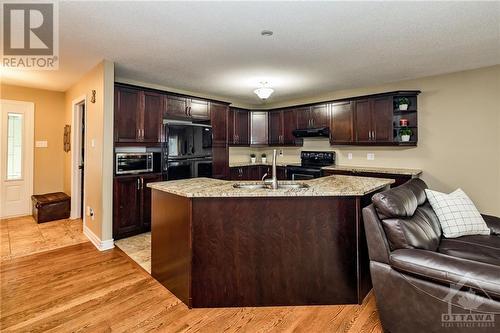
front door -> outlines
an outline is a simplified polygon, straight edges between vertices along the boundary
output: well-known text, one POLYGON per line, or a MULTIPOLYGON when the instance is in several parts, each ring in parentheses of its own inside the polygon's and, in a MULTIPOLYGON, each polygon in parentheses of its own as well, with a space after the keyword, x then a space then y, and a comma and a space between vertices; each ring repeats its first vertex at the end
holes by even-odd
POLYGON ((0 105, 1 114, 0 149, 0 180, 1 184, 0 195, 0 217, 4 218, 14 216, 31 215, 31 196, 33 193, 33 151, 34 129, 34 103, 6 100, 1 100, 0 105))

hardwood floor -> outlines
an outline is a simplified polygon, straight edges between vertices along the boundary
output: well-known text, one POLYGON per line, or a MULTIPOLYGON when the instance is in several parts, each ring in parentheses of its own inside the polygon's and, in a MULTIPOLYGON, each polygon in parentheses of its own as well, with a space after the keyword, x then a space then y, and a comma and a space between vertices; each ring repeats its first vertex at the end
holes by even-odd
POLYGON ((37 253, 88 241, 83 232, 82 219, 72 220, 60 220, 38 224, 35 221, 31 216, 15 218, 7 219, 0 219, 0 256, 1 260, 37 253))
POLYGON ((0 332, 24 331, 39 332, 45 331, 64 332, 138 332, 153 331, 176 332, 355 332, 382 332, 376 309, 373 295, 369 294, 362 305, 289 307, 189 309, 138 265, 117 248, 103 252, 98 251, 88 242, 46 252, 2 261, 0 265, 1 285, 0 332))

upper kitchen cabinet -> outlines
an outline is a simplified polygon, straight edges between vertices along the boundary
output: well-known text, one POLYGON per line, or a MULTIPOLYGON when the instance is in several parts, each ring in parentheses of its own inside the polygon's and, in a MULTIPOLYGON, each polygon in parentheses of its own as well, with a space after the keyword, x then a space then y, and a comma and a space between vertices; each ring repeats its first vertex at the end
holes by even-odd
POLYGON ((229 112, 228 121, 228 137, 229 145, 236 146, 250 146, 250 112, 247 110, 236 108, 230 108, 229 112))
POLYGON ((353 121, 354 117, 354 102, 350 101, 345 101, 331 104, 330 136, 330 144, 348 144, 354 142, 354 125, 353 121))
POLYGON ((142 133, 140 141, 144 142, 153 143, 161 142, 162 125, 163 109, 163 96, 160 94, 152 92, 143 92, 143 112, 141 112, 142 124, 142 133))
POLYGON ((300 107, 294 109, 297 115, 297 122, 298 128, 303 129, 308 128, 329 127, 329 105, 325 103, 326 104, 319 104, 308 107, 300 107))
POLYGON ((392 110, 393 100, 391 96, 384 96, 365 99, 362 99, 355 101, 355 118, 356 138, 358 143, 385 143, 389 144, 393 142, 393 134, 392 110))
POLYGON ((162 96, 157 93, 145 91, 139 89, 119 86, 115 86, 115 115, 114 119, 115 125, 115 142, 129 143, 132 142, 157 143, 161 141, 161 129, 163 109, 163 103, 162 96))
POLYGON ((328 127, 329 125, 329 105, 327 104, 317 104, 319 105, 315 105, 311 106, 310 112, 310 116, 312 125, 311 127, 315 128, 322 127, 328 127))
POLYGON ((226 146, 228 142, 227 130, 228 118, 228 111, 229 107, 227 105, 211 102, 209 105, 211 119, 212 131, 212 139, 213 145, 226 146))
POLYGON ((297 129, 297 114, 296 110, 292 109, 287 109, 285 110, 274 110, 269 112, 269 145, 279 145, 283 146, 292 145, 296 145, 299 141, 293 136, 293 131, 297 129))
POLYGON ((209 102, 204 100, 196 99, 190 99, 188 102, 188 115, 194 120, 208 120, 210 119, 210 115, 209 102))
POLYGON ((177 118, 184 119, 189 118, 188 108, 189 104, 189 100, 187 98, 178 96, 166 95, 165 98, 165 114, 167 118, 177 118))
POLYGON ((260 145, 268 145, 268 113, 270 112, 264 111, 252 111, 250 114, 250 144, 259 146, 260 145))

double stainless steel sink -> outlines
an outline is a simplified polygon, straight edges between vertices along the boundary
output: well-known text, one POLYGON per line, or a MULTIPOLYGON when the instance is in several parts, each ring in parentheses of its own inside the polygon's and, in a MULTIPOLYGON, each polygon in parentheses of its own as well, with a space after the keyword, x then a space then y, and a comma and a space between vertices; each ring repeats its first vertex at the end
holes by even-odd
MULTIPOLYGON (((272 189, 272 186, 268 184, 260 183, 236 183, 232 185, 234 188, 241 189, 255 190, 256 189, 272 189)), ((308 188, 309 186, 308 184, 302 183, 280 182, 278 182, 278 186, 277 189, 297 189, 308 188)))

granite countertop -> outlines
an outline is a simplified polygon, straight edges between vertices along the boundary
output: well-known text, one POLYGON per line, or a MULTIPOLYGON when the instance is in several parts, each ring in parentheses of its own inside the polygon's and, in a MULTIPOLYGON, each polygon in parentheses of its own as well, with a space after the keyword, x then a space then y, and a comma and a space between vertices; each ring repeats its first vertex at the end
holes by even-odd
POLYGON ((336 165, 328 166, 322 168, 323 170, 354 171, 352 172, 382 173, 391 174, 406 175, 417 176, 421 174, 423 170, 416 169, 396 168, 378 167, 358 166, 336 165))
MULTIPOLYGON (((267 161, 269 162, 265 163, 259 162, 254 163, 248 162, 235 162, 229 163, 229 167, 237 167, 256 166, 272 166, 272 162, 267 161)), ((277 161, 276 165, 279 166, 284 167, 288 165, 300 165, 300 162, 288 162, 277 161)))
MULTIPOLYGON (((206 178, 197 178, 162 182, 150 183, 147 186, 154 189, 181 196, 198 198, 207 197, 293 197, 302 196, 306 197, 317 196, 321 197, 328 196, 361 196, 383 188, 395 182, 391 179, 337 175, 296 182, 310 185, 306 188, 284 189, 250 189, 234 188, 232 184, 261 184, 261 182, 253 181, 229 181, 206 178)), ((280 183, 295 183, 291 181, 280 181, 280 183)))

